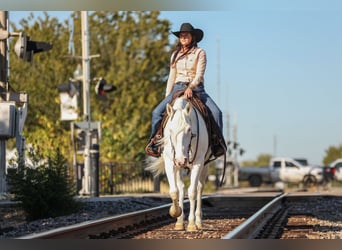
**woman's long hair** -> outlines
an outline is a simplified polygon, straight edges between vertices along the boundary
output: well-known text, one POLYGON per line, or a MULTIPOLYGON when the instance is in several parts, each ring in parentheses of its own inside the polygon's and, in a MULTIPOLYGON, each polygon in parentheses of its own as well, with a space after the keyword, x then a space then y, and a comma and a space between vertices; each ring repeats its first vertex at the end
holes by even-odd
POLYGON ((174 66, 178 60, 182 58, 188 54, 191 49, 197 47, 197 43, 195 35, 191 34, 192 38, 192 40, 190 44, 188 46, 188 50, 177 58, 178 55, 182 47, 182 46, 179 40, 173 53, 174 56, 173 57, 171 61, 171 66, 174 66))

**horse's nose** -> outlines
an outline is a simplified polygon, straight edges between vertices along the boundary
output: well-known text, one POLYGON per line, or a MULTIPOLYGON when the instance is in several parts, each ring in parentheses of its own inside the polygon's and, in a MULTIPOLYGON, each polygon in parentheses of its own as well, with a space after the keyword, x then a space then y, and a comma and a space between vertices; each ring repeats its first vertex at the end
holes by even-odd
POLYGON ((176 165, 179 167, 185 167, 187 164, 187 158, 184 157, 180 159, 176 159, 176 165))

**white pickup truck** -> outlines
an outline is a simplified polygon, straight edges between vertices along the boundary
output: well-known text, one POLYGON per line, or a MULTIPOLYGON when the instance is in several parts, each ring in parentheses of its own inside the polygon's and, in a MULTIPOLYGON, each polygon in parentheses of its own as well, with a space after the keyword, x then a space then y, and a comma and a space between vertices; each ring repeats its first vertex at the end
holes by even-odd
POLYGON ((298 184, 302 183, 306 186, 315 185, 323 181, 323 170, 321 167, 311 166, 307 166, 302 164, 294 159, 290 158, 282 157, 275 157, 270 160, 269 166, 263 167, 241 167, 239 170, 239 181, 248 181, 251 187, 258 187, 263 183, 270 184, 274 184, 277 182, 291 183, 298 184))

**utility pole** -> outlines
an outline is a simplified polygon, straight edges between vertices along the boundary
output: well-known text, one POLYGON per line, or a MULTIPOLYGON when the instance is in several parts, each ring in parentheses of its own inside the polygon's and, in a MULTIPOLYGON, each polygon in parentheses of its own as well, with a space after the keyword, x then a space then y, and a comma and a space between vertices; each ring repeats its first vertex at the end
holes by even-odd
POLYGON ((277 153, 277 138, 276 134, 274 134, 273 139, 273 157, 276 157, 277 153))
POLYGON ((233 141, 234 145, 233 146, 234 150, 233 163, 234 167, 233 174, 233 182, 234 187, 238 187, 238 173, 239 169, 238 158, 238 151, 237 134, 237 124, 236 117, 234 117, 233 132, 233 141))
MULTIPOLYGON (((0 39, 0 102, 6 101, 4 94, 6 93, 7 89, 7 72, 8 68, 7 53, 7 39, 0 39)), ((2 138, 0 138, 0 194, 5 193, 6 191, 6 178, 5 180, 6 172, 6 139, 2 138)), ((8 12, 6 11, 0 11, 0 30, 8 33, 7 28, 8 12)))
POLYGON ((90 60, 94 57, 99 57, 99 55, 89 56, 89 39, 88 15, 87 11, 81 11, 81 18, 82 46, 82 72, 83 76, 82 78, 83 86, 82 84, 83 94, 83 123, 79 123, 83 128, 85 132, 84 164, 84 175, 82 181, 82 188, 79 192, 80 195, 98 196, 98 175, 97 177, 98 165, 99 147, 96 140, 92 141, 92 131, 95 125, 99 127, 98 122, 91 122, 90 97, 90 84, 91 80, 90 75, 90 60))
POLYGON ((88 20, 87 11, 81 11, 81 17, 82 53, 82 59, 83 85, 82 90, 83 88, 83 119, 86 125, 89 125, 85 127, 86 136, 84 154, 84 174, 82 182, 82 190, 80 190, 80 194, 85 195, 90 195, 92 179, 91 173, 90 162, 90 147, 91 133, 90 124, 91 120, 90 101, 90 69, 89 46, 89 39, 88 20))
POLYGON ((220 97, 221 93, 220 88, 220 41, 218 36, 217 41, 217 78, 218 94, 218 102, 219 106, 221 104, 220 101, 220 97))
POLYGON ((226 172, 226 177, 225 187, 230 187, 232 186, 232 182, 233 164, 233 160, 231 159, 231 155, 229 147, 230 143, 230 120, 229 113, 227 113, 226 116, 226 130, 227 128, 226 134, 227 134, 226 138, 227 152, 226 151, 227 157, 227 164, 228 168, 226 172))
MULTIPOLYGON (((7 82, 7 69, 8 71, 7 64, 7 38, 3 39, 2 37, 0 40, 0 85, 1 95, 7 88, 6 89, 7 82)), ((2 32, 7 33, 8 33, 7 27, 8 13, 7 11, 0 11, 0 28, 2 32)), ((0 97, 3 102, 3 95, 2 94, 0 97)))

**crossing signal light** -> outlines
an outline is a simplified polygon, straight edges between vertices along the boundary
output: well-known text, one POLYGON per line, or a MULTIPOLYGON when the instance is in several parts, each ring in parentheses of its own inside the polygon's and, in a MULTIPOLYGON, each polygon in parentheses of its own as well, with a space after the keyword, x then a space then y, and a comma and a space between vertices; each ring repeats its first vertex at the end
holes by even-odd
POLYGON ((71 98, 78 93, 78 90, 72 82, 70 79, 68 83, 63 83, 58 85, 57 87, 59 91, 59 92, 63 93, 64 92, 68 93, 71 98))
POLYGON ((104 78, 100 78, 96 86, 95 87, 95 92, 97 95, 104 96, 106 93, 114 91, 117 89, 114 85, 108 84, 104 78))
POLYGON ((19 58, 23 60, 23 61, 32 62, 33 56, 33 54, 41 52, 49 51, 54 46, 50 43, 37 41, 31 41, 29 37, 26 34, 22 32, 19 36, 14 48, 15 52, 19 58))

